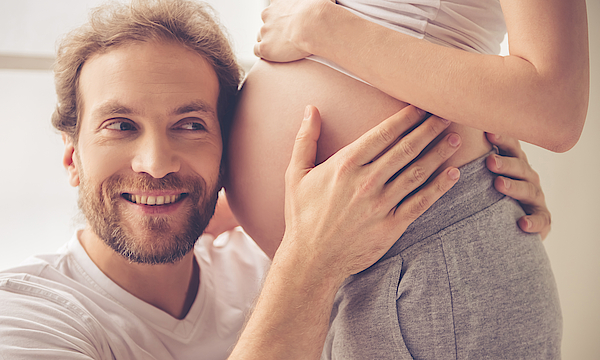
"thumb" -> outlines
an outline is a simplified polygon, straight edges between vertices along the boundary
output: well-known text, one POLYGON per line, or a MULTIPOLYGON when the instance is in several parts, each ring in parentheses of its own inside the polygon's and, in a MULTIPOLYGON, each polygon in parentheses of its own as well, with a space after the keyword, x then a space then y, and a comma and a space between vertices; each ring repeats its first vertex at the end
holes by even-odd
POLYGON ((303 176, 315 166, 317 147, 317 142, 320 136, 321 124, 321 120, 319 112, 316 107, 309 105, 305 109, 304 117, 294 143, 290 163, 287 171, 288 175, 293 178, 289 180, 298 180, 297 178, 303 176))

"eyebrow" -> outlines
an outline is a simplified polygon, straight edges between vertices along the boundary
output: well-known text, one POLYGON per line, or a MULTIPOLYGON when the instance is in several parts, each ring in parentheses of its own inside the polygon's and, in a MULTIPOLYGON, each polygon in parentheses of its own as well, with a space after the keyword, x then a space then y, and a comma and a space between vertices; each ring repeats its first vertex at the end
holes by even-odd
POLYGON ((99 107, 95 109, 92 114, 92 118, 104 117, 108 117, 118 115, 129 115, 135 113, 132 109, 118 103, 118 101, 112 101, 103 104, 99 107))
POLYGON ((195 100, 190 103, 179 107, 172 111, 172 114, 177 115, 182 115, 188 113, 194 112, 198 112, 205 113, 217 119, 217 115, 215 109, 203 100, 195 100))
MULTIPOLYGON (((118 115, 129 115, 138 113, 133 109, 121 104, 116 99, 103 104, 94 110, 92 116, 95 117, 108 117, 118 115)), ((198 112, 207 114, 212 117, 217 118, 216 110, 209 104, 202 100, 199 99, 173 109, 170 114, 173 115, 181 115, 194 112, 198 112)))

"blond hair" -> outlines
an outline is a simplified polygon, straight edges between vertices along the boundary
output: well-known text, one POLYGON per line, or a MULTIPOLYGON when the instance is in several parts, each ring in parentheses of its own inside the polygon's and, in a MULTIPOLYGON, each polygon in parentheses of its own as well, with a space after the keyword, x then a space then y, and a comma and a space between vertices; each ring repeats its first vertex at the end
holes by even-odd
POLYGON ((78 120, 81 102, 78 86, 80 72, 83 65, 92 55, 105 52, 114 47, 133 42, 143 42, 156 40, 173 41, 199 54, 211 64, 217 75, 219 82, 219 92, 217 109, 223 140, 226 141, 239 83, 243 72, 237 63, 224 29, 219 23, 212 8, 206 3, 187 0, 133 0, 130 5, 119 3, 108 3, 93 10, 90 15, 89 22, 67 34, 59 44, 54 70, 55 76, 55 85, 58 102, 51 119, 54 127, 70 136, 76 144, 79 131, 79 124, 78 120))

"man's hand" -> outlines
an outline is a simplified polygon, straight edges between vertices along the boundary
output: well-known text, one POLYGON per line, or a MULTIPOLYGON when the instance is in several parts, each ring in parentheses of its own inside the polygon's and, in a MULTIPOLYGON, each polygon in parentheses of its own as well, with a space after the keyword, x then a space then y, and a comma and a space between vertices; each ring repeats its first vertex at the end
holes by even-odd
POLYGON ((485 160, 489 171, 505 176, 498 176, 495 181, 495 188, 500 192, 517 200, 527 214, 518 220, 518 225, 523 231, 531 233, 540 233, 542 240, 546 238, 551 228, 551 215, 546 205, 545 198, 540 182, 539 175, 533 170, 528 161, 526 155, 522 150, 518 139, 486 133, 487 139, 499 149, 501 155, 491 155, 485 160))
POLYGON ((340 275, 340 280, 365 269, 377 261, 403 233, 409 225, 424 212, 458 180, 459 172, 456 168, 447 169, 425 187, 413 195, 407 196, 424 183, 434 171, 460 147, 460 137, 456 134, 448 134, 417 161, 410 164, 425 147, 447 128, 450 123, 435 116, 428 117, 421 125, 404 137, 400 137, 421 121, 424 114, 413 106, 409 106, 381 123, 356 141, 339 151, 326 161, 315 167, 315 157, 320 129, 320 117, 316 108, 308 107, 306 117, 298 134, 286 176, 285 218, 286 230, 281 246, 283 253, 291 246, 295 255, 301 252, 303 258, 316 260, 329 268, 328 275, 340 275))
POLYGON ((272 0, 269 6, 262 12, 261 16, 264 23, 257 37, 257 43, 254 48, 255 55, 269 61, 280 62, 289 62, 301 59, 312 54, 303 48, 304 36, 315 33, 314 27, 315 27, 314 19, 322 11, 326 11, 327 6, 335 3, 335 1, 327 0, 305 0, 301 1, 291 0, 272 0))
POLYGON ((410 106, 387 119, 316 167, 315 160, 321 123, 317 108, 309 107, 296 139, 289 167, 286 173, 285 215, 286 227, 284 237, 276 253, 254 311, 229 359, 319 359, 328 327, 335 294, 345 277, 366 269, 384 255, 411 223, 454 185, 459 177, 459 169, 447 168, 423 187, 414 193, 460 146, 460 136, 449 133, 417 160, 413 161, 427 145, 446 129, 450 123, 432 115, 404 137, 404 135, 423 120, 425 113, 410 106))

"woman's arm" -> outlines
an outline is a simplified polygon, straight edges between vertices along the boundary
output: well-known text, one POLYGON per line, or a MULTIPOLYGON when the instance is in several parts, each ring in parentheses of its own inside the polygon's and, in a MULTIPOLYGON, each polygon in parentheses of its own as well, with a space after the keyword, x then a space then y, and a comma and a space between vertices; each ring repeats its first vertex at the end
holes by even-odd
POLYGON ((311 0, 301 1, 275 0, 263 13, 264 26, 261 30, 260 43, 254 48, 257 55, 271 61, 291 61, 313 53, 337 63, 391 96, 458 123, 493 133, 503 133, 554 151, 563 152, 574 146, 580 135, 587 111, 589 88, 589 63, 586 6, 584 0, 501 0, 509 35, 510 55, 505 57, 490 55, 475 54, 430 43, 386 28, 359 17, 328 0, 311 0))

